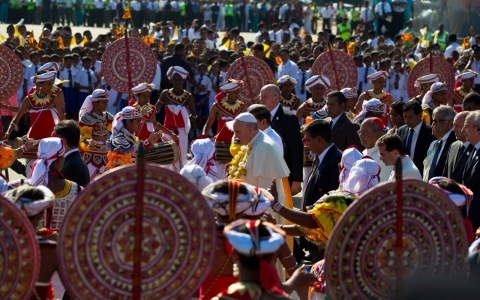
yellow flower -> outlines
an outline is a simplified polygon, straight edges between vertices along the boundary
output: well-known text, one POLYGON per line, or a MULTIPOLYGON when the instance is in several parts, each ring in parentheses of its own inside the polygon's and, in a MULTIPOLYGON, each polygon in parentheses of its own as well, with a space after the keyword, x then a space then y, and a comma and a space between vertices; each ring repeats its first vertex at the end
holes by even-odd
POLYGON ((237 155, 241 157, 245 156, 244 155, 244 153, 241 149, 240 151, 238 151, 237 155))
POLYGON ((234 159, 232 159, 231 164, 233 165, 237 165, 238 164, 238 160, 234 159))

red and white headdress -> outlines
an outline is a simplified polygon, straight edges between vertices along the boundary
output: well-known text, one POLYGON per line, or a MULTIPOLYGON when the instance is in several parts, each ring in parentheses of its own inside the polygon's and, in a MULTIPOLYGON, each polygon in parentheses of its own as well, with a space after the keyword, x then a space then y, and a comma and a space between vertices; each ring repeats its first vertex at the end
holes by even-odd
POLYGON ((48 182, 48 172, 50 167, 53 162, 64 155, 65 151, 62 139, 57 137, 51 137, 40 140, 38 148, 37 155, 38 159, 34 163, 32 169, 32 174, 30 180, 30 185, 36 186, 41 185, 47 186, 48 182))

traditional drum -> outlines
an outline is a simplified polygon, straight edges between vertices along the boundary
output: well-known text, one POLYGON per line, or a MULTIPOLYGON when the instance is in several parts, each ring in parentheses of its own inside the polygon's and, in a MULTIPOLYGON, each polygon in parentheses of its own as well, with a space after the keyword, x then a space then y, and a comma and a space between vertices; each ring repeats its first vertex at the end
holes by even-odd
POLYGON ((226 79, 232 78, 238 80, 243 80, 244 85, 238 97, 238 99, 248 105, 259 103, 259 97, 261 88, 266 85, 274 83, 274 75, 267 63, 257 57, 251 56, 245 56, 247 57, 242 57, 234 61, 229 68, 227 72, 226 79))
MULTIPOLYGON (((28 159, 32 159, 36 160, 38 157, 37 158, 38 146, 38 142, 37 144, 27 151, 22 154, 22 158, 28 159)), ((16 149, 20 148, 24 142, 23 138, 21 137, 17 137, 14 141, 14 147, 12 148, 16 149)), ((32 140, 34 139, 29 139, 32 140)))
POLYGON ((304 146, 303 161, 303 167, 311 167, 313 162, 313 158, 310 155, 310 150, 308 146, 304 146))
MULTIPOLYGON (((397 203, 396 182, 382 184, 366 192, 360 199, 349 206, 336 225, 327 244, 325 266, 327 293, 330 299, 394 299, 396 280, 396 217, 397 203)), ((403 181, 403 275, 403 286, 408 286, 419 279, 441 276, 459 279, 465 272, 465 259, 468 248, 465 226, 460 211, 441 190, 420 180, 408 179, 403 181)))
MULTIPOLYGON (((140 173, 135 165, 129 165, 116 168, 101 175, 87 185, 64 217, 58 243, 58 254, 60 275, 71 299, 132 299, 134 282, 134 252, 137 179, 140 173)), ((216 225, 212 211, 196 186, 177 173, 153 164, 145 164, 142 174, 144 178, 140 184, 143 192, 143 213, 141 251, 141 299, 191 299, 207 275, 213 261, 216 247, 216 225)))
POLYGON ((167 165, 176 163, 179 159, 179 152, 178 147, 176 143, 172 141, 166 141, 151 145, 151 149, 145 150, 145 161, 151 163, 163 165, 167 165))
POLYGON ((220 163, 222 164, 226 164, 230 163, 233 158, 233 157, 230 152, 230 143, 222 142, 216 142, 215 145, 216 150, 215 155, 215 160, 220 163))
POLYGON ((22 63, 14 51, 7 47, 0 45, 0 101, 5 100, 14 94, 20 87, 23 81, 23 72, 18 71, 23 69, 22 63))
POLYGON ((358 77, 357 68, 353 58, 346 53, 340 50, 328 50, 318 56, 313 65, 312 68, 311 76, 318 75, 326 76, 330 80, 331 86, 326 90, 325 95, 332 91, 344 88, 351 88, 356 86, 358 77))
POLYGON ((0 197, 0 269, 2 273, 0 277, 0 299, 30 299, 40 272, 40 251, 36 236, 35 230, 25 214, 9 200, 1 196, 0 197))

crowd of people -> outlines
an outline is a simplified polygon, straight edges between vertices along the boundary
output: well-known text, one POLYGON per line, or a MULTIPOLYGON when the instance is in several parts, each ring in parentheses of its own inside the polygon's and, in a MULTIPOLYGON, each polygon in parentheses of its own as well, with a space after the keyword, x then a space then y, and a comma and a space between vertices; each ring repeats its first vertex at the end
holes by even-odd
MULTIPOLYGON (((181 174, 200 189, 216 215, 222 246, 226 238, 236 252, 238 261, 230 260, 230 249, 219 247, 216 260, 199 292, 200 299, 236 299, 247 290, 253 295, 264 293, 284 297, 295 290, 301 299, 307 299, 308 287, 316 279, 303 273, 302 261, 321 262, 324 257, 324 247, 338 219, 355 197, 383 182, 395 182, 395 161, 401 158, 403 178, 422 180, 447 191, 472 227, 466 229, 470 238, 480 226, 480 164, 478 158, 480 151, 480 38, 471 27, 471 36, 458 43, 456 34, 448 34, 441 23, 434 33, 425 28, 416 34, 406 13, 408 9, 403 1, 393 1, 393 19, 405 19, 405 26, 394 28, 400 24, 389 19, 386 1, 381 2, 364 15, 375 14, 368 22, 340 15, 335 27, 326 20, 335 18, 335 12, 323 15, 323 29, 314 35, 303 8, 296 16, 294 7, 279 12, 274 22, 254 22, 255 41, 245 41, 241 34, 244 19, 228 19, 234 27, 221 36, 217 29, 227 27, 211 22, 215 15, 208 16, 195 19, 202 9, 193 10, 197 1, 187 2, 189 19, 182 19, 181 2, 168 1, 158 12, 175 11, 171 21, 144 25, 159 18, 147 19, 147 12, 136 25, 135 0, 130 7, 134 26, 130 29, 118 20, 119 12, 101 20, 113 20, 110 30, 94 39, 90 31, 74 32, 75 28, 46 23, 39 39, 22 23, 8 26, 3 44, 16 54, 23 64, 21 87, 9 99, 0 99, 3 132, 0 167, 24 175, 28 180, 2 181, 0 188, 21 207, 31 205, 20 199, 47 200, 47 204, 26 210, 33 225, 44 227, 52 235, 59 230, 68 207, 91 181, 108 170, 135 162, 140 141, 147 150, 166 144, 178 148, 179 159, 163 166, 181 174), (102 55, 113 41, 124 38, 124 34, 140 39, 157 53, 156 72, 153 82, 137 82, 128 94, 117 91, 103 78, 103 70, 113 67, 102 64, 102 55), (226 77, 231 64, 241 56, 253 56, 267 65, 276 81, 261 87, 258 104, 243 103, 240 96, 247 87, 243 80, 226 77), (312 66, 317 58, 331 48, 346 52, 356 64, 357 83, 337 91, 325 74, 313 74, 312 66), (430 55, 441 58, 441 64, 453 68, 455 74, 428 73, 415 79, 415 87, 406 86, 410 72, 419 61, 430 55), (262 248, 239 243, 238 235, 256 235, 261 238, 262 248), (304 237, 290 249, 285 242, 285 234, 304 237), (303 194, 300 211, 294 210, 291 195, 303 194), (262 282, 258 273, 267 270, 274 279, 270 282, 262 282), (266 217, 279 226, 259 221, 244 221, 245 217, 252 219, 266 217), (454 87, 441 80, 447 76, 455 76, 454 87), (333 206, 336 213, 333 220, 324 215, 333 206), (283 270, 293 277, 284 282, 283 270), (273 267, 278 260, 282 265, 277 272, 273 267), (285 225, 287 220, 297 225, 285 225)), ((47 299, 50 278, 43 276, 35 290, 40 299, 47 299)), ((65 291, 58 280, 53 283, 58 294, 65 291)), ((272 7, 260 2, 267 15, 272 7)), ((315 291, 325 293, 315 283, 315 291)))

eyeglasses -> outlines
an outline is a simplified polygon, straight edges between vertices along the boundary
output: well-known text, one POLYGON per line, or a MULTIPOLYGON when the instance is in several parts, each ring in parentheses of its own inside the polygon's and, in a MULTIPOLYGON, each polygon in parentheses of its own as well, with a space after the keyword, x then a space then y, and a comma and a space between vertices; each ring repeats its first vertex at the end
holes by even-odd
POLYGON ((447 122, 448 121, 452 121, 450 120, 444 120, 432 119, 432 124, 436 123, 447 122))
POLYGON ((364 131, 358 130, 357 133, 360 137, 360 135, 366 136, 370 134, 370 132, 366 131, 364 131))

